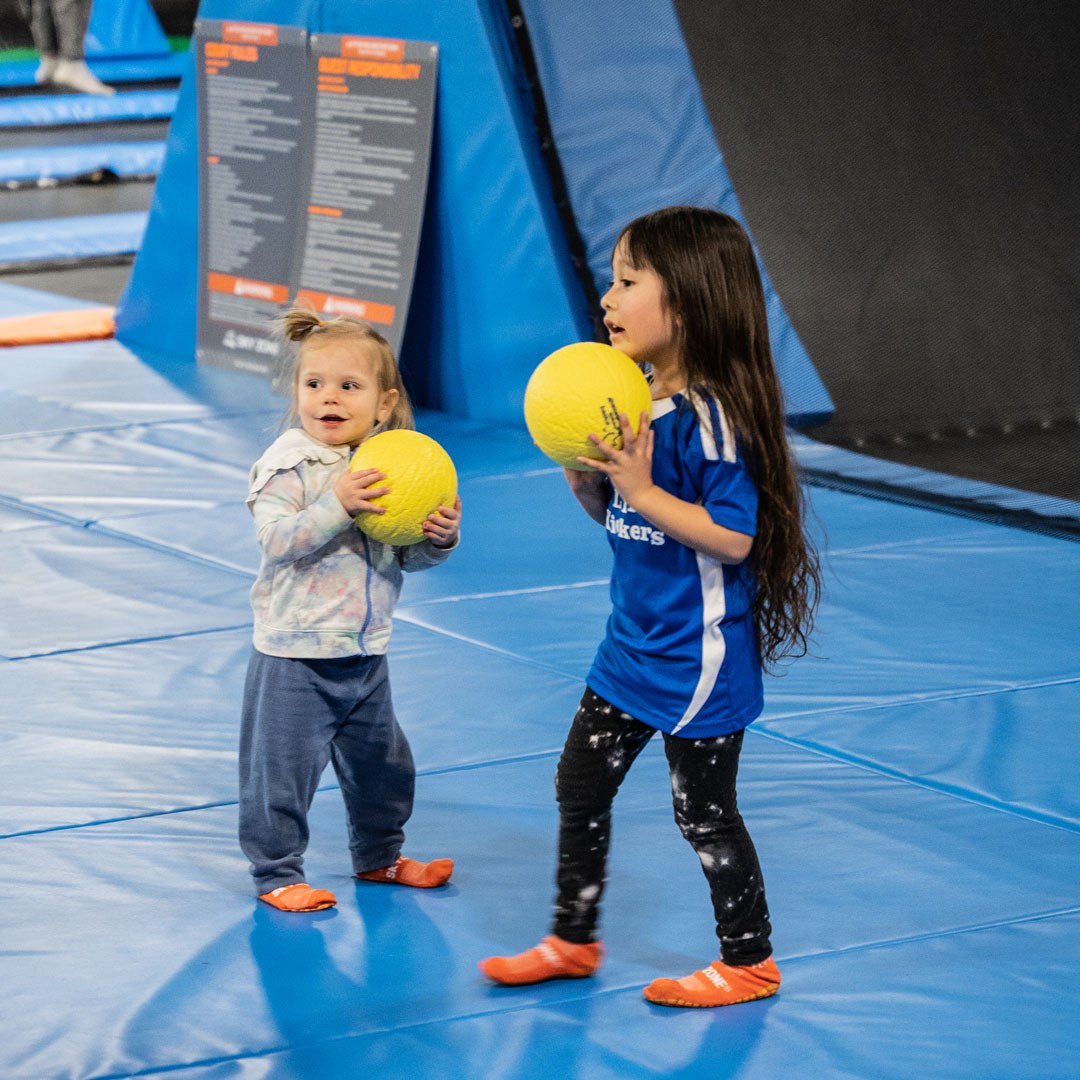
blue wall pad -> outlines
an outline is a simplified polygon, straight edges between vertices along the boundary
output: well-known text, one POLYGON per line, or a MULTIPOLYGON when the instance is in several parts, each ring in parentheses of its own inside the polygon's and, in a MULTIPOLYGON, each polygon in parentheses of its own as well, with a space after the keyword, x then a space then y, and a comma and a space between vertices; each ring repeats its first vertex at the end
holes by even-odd
POLYGON ((133 57, 165 56, 169 53, 170 46, 154 11, 147 0, 96 0, 91 9, 91 17, 86 37, 85 47, 88 56, 133 57))
MULTIPOLYGON (((433 5, 426 0, 370 0, 362 8, 287 0, 204 0, 200 17, 302 25, 317 31, 433 41, 440 45, 439 78, 431 179, 409 321, 401 354, 407 382, 420 404, 498 423, 520 423, 524 385, 538 362, 553 349, 591 334, 591 322, 551 202, 548 180, 536 148, 528 104, 523 98, 501 8, 482 0, 457 0, 433 5)), ((148 355, 157 350, 194 362, 198 224, 193 193, 197 183, 194 84, 189 68, 171 127, 166 160, 155 194, 146 239, 117 312, 118 339, 148 355), (166 311, 156 301, 163 293, 175 299, 166 311)))
POLYGON ((112 142, 76 145, 32 147, 0 150, 0 183, 71 179, 101 171, 107 171, 119 177, 146 177, 157 176, 164 158, 165 142, 148 140, 137 142, 112 142))
MULTIPOLYGON (((614 19, 610 2, 586 0, 570 5, 553 0, 522 0, 559 159, 564 173, 571 204, 597 287, 603 293, 610 278, 610 252, 620 229, 638 215, 670 204, 713 206, 746 223, 703 102, 676 13, 669 0, 620 0, 614 19)), ((831 415, 834 406, 763 268, 772 344, 792 424, 821 423, 831 415)))
POLYGON ((176 107, 178 92, 174 90, 158 91, 122 91, 110 97, 64 94, 29 97, 15 97, 0 101, 0 128, 15 128, 45 126, 61 126, 100 122, 149 120, 169 118, 176 107))
POLYGON ((920 469, 834 447, 796 434, 793 441, 800 463, 816 483, 826 486, 848 487, 862 493, 901 502, 907 501, 935 506, 953 513, 985 519, 996 518, 1002 523, 1080 538, 1080 502, 920 469))
MULTIPOLYGON (((115 59, 91 57, 87 64, 97 76, 107 83, 171 81, 180 79, 184 68, 183 54, 170 54, 162 56, 115 59)), ((7 61, 0 65, 0 87, 35 86, 34 75, 38 65, 38 60, 25 61, 7 61)))
POLYGON ((144 211, 0 223, 0 266, 42 263, 129 254, 138 251, 146 225, 147 215, 144 211))
MULTIPOLYGON (((546 177, 503 12, 484 0, 461 0, 441 6, 383 1, 365 6, 363 33, 437 41, 440 45, 440 91, 431 195, 402 360, 421 404, 505 423, 519 423, 524 385, 535 364, 555 346, 592 335, 591 320, 573 275, 546 177), (498 199, 478 198, 477 192, 499 192, 498 199), (542 318, 520 318, 521 312, 543 312, 542 318)), ((633 65, 642 63, 645 44, 628 31, 611 50, 613 28, 604 8, 592 1, 568 11, 546 0, 529 13, 539 26, 538 52, 550 99, 553 79, 561 89, 549 104, 580 227, 586 235, 597 280, 606 280, 610 246, 618 227, 640 210, 678 201, 702 202, 740 214, 697 89, 676 18, 667 4, 648 11, 647 79, 633 65), (604 80, 593 80, 596 58, 581 51, 602 33, 611 67, 604 80), (587 131, 577 155, 564 138, 563 122, 582 124, 587 131), (559 71, 550 70, 554 45, 543 35, 557 37, 559 71), (606 132, 603 155, 596 153, 598 132, 606 132)), ((193 90, 188 79, 183 89, 185 100, 173 121, 170 149, 144 247, 117 313, 118 337, 134 348, 161 348, 160 313, 152 313, 147 298, 163 289, 191 300, 176 307, 175 321, 165 338, 184 358, 194 355, 193 286, 189 274, 178 278, 177 243, 185 244, 185 263, 196 258, 198 233, 191 206, 181 195, 195 185, 193 90)), ((767 281, 770 323, 790 418, 795 423, 820 422, 832 412, 832 403, 767 281)), ((331 32, 357 32, 352 15, 293 0, 220 5, 208 0, 200 16, 285 22, 331 32)))

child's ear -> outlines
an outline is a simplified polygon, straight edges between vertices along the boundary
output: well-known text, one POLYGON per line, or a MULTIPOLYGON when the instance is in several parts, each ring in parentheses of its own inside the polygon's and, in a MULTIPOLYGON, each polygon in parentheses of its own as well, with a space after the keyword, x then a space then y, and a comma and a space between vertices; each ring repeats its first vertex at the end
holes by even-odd
POLYGON ((376 412, 377 423, 381 424, 391 415, 399 399, 399 391, 395 388, 383 392, 379 410, 376 412))

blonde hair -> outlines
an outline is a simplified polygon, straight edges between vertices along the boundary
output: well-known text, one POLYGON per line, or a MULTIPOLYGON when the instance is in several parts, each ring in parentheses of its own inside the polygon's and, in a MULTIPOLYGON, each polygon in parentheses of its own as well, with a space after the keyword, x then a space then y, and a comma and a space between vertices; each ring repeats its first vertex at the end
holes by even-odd
POLYGON ((380 430, 416 428, 412 408, 393 352, 385 338, 366 322, 351 317, 339 316, 324 319, 311 310, 295 307, 284 313, 278 320, 281 336, 297 345, 292 351, 291 362, 282 380, 288 382, 291 404, 285 422, 287 426, 295 423, 298 418, 297 384, 305 345, 326 342, 335 342, 364 349, 373 362, 375 376, 380 392, 397 390, 397 400, 389 416, 380 426, 380 430))

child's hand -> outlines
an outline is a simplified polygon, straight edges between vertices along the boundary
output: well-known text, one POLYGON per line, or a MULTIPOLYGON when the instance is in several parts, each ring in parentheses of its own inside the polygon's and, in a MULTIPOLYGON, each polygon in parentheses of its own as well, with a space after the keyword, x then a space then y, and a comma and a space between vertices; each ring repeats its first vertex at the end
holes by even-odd
MULTIPOLYGON (((578 499, 587 498, 605 488, 606 480, 605 476, 594 468, 590 468, 586 471, 578 470, 564 466, 564 474, 571 491, 578 499)), ((593 459, 582 459, 577 460, 588 460, 595 466, 593 459)))
POLYGON ((592 519, 601 524, 605 524, 610 491, 608 479, 603 473, 591 466, 587 471, 574 470, 564 466, 564 474, 571 491, 581 506, 592 519))
POLYGON ((430 514, 422 526, 426 539, 436 547, 447 548, 452 546, 458 539, 461 514, 461 501, 458 497, 453 508, 441 506, 430 514))
POLYGON ((380 514, 385 513, 385 507, 372 504, 370 500, 390 492, 390 487, 383 485, 379 487, 379 482, 386 479, 385 474, 373 467, 355 471, 347 470, 340 475, 334 484, 334 491, 346 512, 353 517, 364 510, 380 514))
POLYGON ((619 414, 623 446, 621 450, 616 449, 593 432, 588 438, 604 455, 603 459, 577 458, 583 463, 589 464, 609 479, 614 487, 629 505, 633 506, 637 497, 652 487, 652 460, 654 439, 648 411, 642 411, 639 430, 635 437, 626 413, 619 414))

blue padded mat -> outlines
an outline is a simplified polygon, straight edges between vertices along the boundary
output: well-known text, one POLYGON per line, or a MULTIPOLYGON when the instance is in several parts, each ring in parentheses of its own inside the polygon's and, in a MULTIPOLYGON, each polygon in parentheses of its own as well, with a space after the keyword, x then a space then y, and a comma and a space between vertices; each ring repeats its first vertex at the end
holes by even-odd
MULTIPOLYGON (((128 57, 120 59, 109 59, 91 56, 88 65, 100 79, 107 83, 167 81, 176 80, 182 76, 186 65, 184 54, 179 52, 164 56, 142 57, 128 57)), ((14 61, 10 60, 0 64, 0 87, 31 87, 35 85, 35 74, 38 64, 37 60, 14 61)))
POLYGON ((37 147, 0 150, 0 182, 34 182, 68 179, 87 175, 100 171, 108 171, 119 177, 143 177, 156 176, 163 162, 165 144, 158 139, 132 142, 108 142, 52 147, 37 147))
POLYGON ((75 125, 88 123, 149 120, 170 118, 175 110, 178 94, 176 90, 122 91, 108 97, 77 94, 66 94, 13 97, 0 100, 0 128, 16 128, 75 125))
POLYGON ((148 217, 147 212, 137 211, 0 223, 0 265, 43 263, 131 255, 139 250, 148 217))
MULTIPOLYGON (((720 1011, 662 1010, 641 1000, 641 987, 657 975, 683 974, 715 955, 704 879, 674 824, 661 746, 646 749, 616 802, 611 872, 602 918, 608 958, 596 978, 513 990, 490 987, 474 969, 479 957, 530 945, 547 929, 555 853, 554 765, 608 608, 606 542, 523 432, 422 412, 419 425, 449 448, 461 473, 464 543, 444 567, 407 578, 390 651, 395 701, 421 771, 407 848, 419 857, 452 854, 458 865, 450 887, 429 893, 350 883, 340 796, 327 773, 312 812, 311 879, 338 891, 339 908, 301 920, 256 907, 235 838, 236 719, 251 630, 247 597, 257 558, 243 491, 250 462, 272 438, 285 404, 257 377, 215 369, 151 366, 114 341, 5 349, 0 372, 0 742, 7 766, 0 807, 5 915, 0 946, 7 988, 0 1028, 0 1075, 13 1080, 126 1077, 275 1080, 362 1076, 517 1080, 806 1076, 866 1080, 1074 1080, 1078 1055, 1080 932, 1080 742, 1068 721, 1080 709, 1080 558, 1073 542, 825 489, 811 491, 828 575, 815 653, 768 683, 766 713, 747 736, 739 796, 764 864, 784 985, 776 999, 720 1011)), ((45 294, 0 289, 0 306, 51 310, 45 294)))

